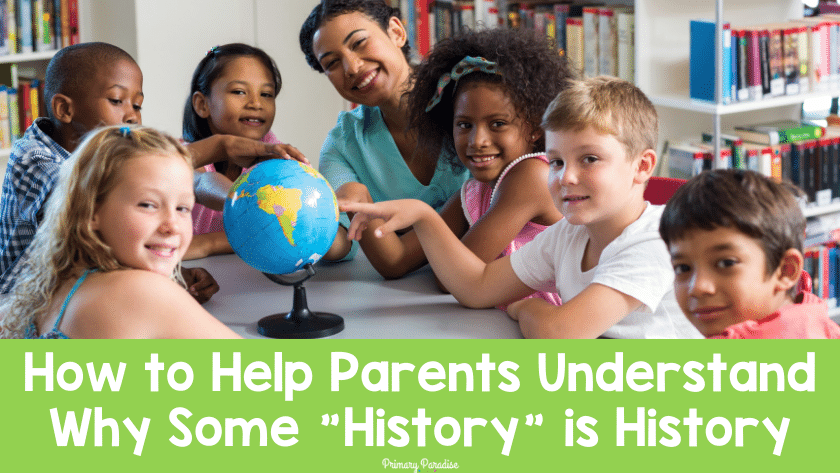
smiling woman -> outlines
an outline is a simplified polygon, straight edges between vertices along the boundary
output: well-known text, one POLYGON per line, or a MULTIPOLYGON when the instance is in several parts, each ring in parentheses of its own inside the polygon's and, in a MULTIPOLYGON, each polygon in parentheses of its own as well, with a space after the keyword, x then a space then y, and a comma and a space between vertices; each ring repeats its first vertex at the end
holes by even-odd
MULTIPOLYGON (((320 170, 334 188, 339 199, 348 202, 373 202, 409 197, 418 198, 438 209, 459 189, 466 177, 466 171, 460 164, 438 165, 446 156, 437 159, 420 159, 416 152, 417 136, 408 126, 408 113, 404 95, 409 91, 411 70, 407 57, 406 31, 400 19, 400 11, 380 0, 325 0, 315 7, 301 28, 300 45, 309 65, 315 70, 324 74, 339 94, 348 101, 359 104, 353 111, 340 113, 336 126, 327 137, 321 151, 320 170)), ((342 224, 331 256, 335 259, 353 256, 346 238, 347 216, 342 215, 342 224)), ((360 244, 375 267, 380 256, 363 238, 360 244)))

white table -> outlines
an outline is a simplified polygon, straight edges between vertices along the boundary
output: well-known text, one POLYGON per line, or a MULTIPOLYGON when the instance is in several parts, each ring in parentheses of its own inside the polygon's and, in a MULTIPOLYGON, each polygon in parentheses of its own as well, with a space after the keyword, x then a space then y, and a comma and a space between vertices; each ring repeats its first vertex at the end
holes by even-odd
MULTIPOLYGON (((427 266, 399 280, 386 281, 377 273, 360 251, 354 261, 316 265, 316 275, 303 284, 306 289, 309 309, 315 312, 330 312, 343 316, 345 327, 343 331, 327 338, 355 339, 460 338, 522 338, 518 324, 498 309, 470 310, 459 305, 453 296, 440 293, 435 284, 432 272, 427 266)), ((203 307, 238 334, 246 338, 263 338, 257 331, 257 320, 269 315, 289 312, 292 307, 293 287, 277 284, 233 255, 221 255, 183 263, 189 267, 199 266, 209 270, 222 288, 203 307)))

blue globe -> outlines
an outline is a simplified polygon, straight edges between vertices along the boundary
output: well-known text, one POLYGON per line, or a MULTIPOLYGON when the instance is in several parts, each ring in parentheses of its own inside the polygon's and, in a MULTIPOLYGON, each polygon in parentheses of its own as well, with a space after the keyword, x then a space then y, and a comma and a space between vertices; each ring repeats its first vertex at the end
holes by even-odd
POLYGON ((272 159, 259 164, 235 180, 228 194, 223 211, 224 230, 235 253, 249 265, 262 272, 272 274, 287 274, 297 271, 309 263, 316 263, 331 246, 337 232, 339 212, 336 197, 331 187, 322 175, 314 168, 293 160, 272 159))

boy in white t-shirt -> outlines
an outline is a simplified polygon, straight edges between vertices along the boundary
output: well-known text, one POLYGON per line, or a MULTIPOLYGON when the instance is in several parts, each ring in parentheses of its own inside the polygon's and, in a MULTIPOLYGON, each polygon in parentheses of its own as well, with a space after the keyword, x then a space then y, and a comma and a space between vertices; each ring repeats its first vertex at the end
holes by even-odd
POLYGON ((654 106, 640 90, 628 82, 616 78, 600 77, 574 81, 555 98, 544 114, 542 126, 546 131, 546 153, 550 161, 548 187, 564 219, 547 229, 515 253, 486 264, 450 233, 437 213, 422 202, 410 200, 344 205, 342 210, 357 213, 347 233, 351 239, 359 236, 370 218, 385 218, 376 235, 413 225, 435 274, 460 303, 469 307, 490 307, 513 301, 507 313, 518 322, 525 338, 701 338, 682 315, 673 294, 673 271, 667 250, 657 231, 662 207, 648 204, 643 197, 644 188, 655 167, 658 121, 654 106), (517 300, 536 290, 556 290, 564 302, 558 307, 536 299, 517 300))

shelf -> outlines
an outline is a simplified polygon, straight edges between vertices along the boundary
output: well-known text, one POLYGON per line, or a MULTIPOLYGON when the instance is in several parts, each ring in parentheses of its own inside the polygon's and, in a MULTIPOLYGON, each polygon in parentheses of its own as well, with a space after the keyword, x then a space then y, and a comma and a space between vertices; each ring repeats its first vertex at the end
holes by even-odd
POLYGON ((829 214, 833 213, 840 212, 840 202, 832 202, 831 204, 820 206, 816 206, 814 205, 803 207, 803 214, 806 218, 829 214))
POLYGON ((19 63, 46 60, 51 59, 57 51, 55 50, 49 50, 47 51, 41 51, 30 53, 6 55, 0 56, 0 64, 19 63))
POLYGON ((737 102, 729 104, 717 104, 712 102, 687 98, 687 94, 664 94, 651 96, 651 102, 655 105, 671 108, 708 114, 715 115, 723 115, 760 110, 789 105, 796 105, 810 99, 831 98, 840 95, 840 90, 833 90, 829 91, 821 91, 795 95, 774 97, 766 99, 737 102))

